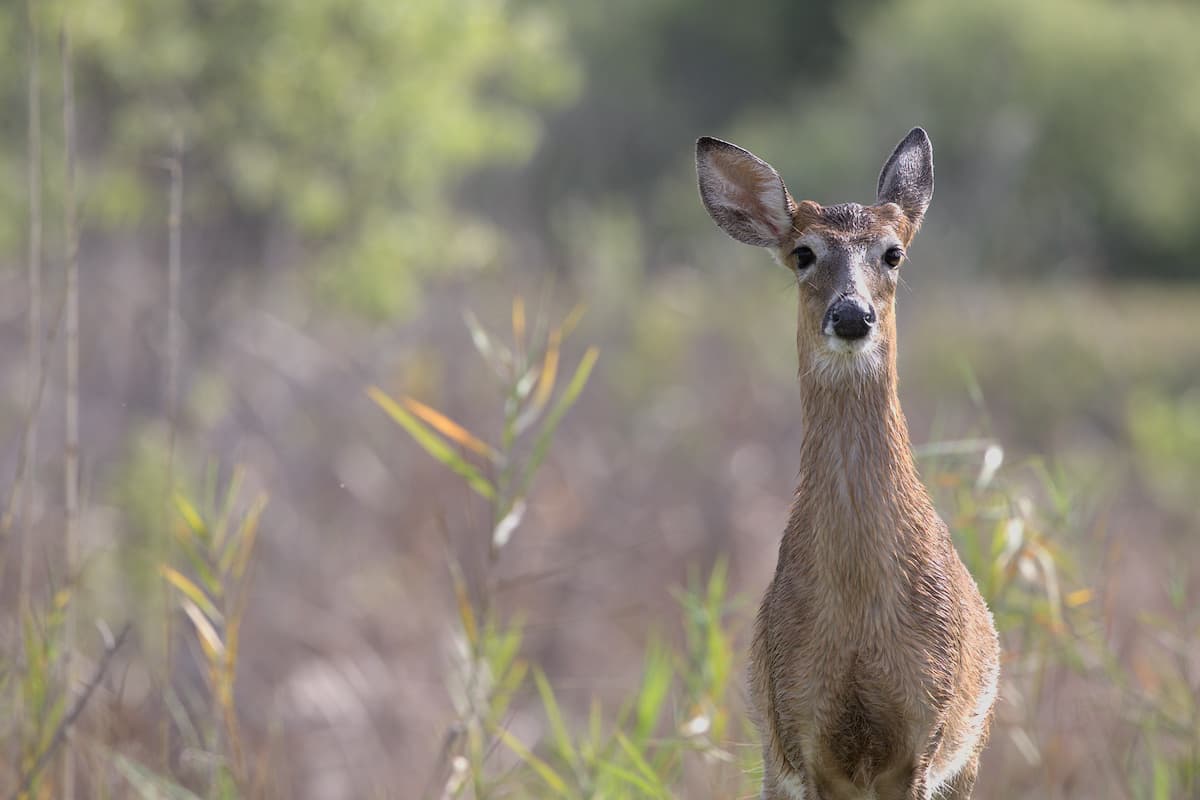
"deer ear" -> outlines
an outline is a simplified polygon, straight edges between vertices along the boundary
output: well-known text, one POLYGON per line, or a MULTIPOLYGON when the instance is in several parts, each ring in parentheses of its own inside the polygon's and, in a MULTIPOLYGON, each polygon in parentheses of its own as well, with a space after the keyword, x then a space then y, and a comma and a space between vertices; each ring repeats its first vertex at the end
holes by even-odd
POLYGON ((884 166, 879 177, 877 196, 877 203, 894 203, 900 206, 908 220, 915 226, 919 226, 933 194, 934 182, 932 147, 927 134, 920 126, 912 129, 898 145, 884 166))
POLYGON ((710 216, 728 235, 743 243, 763 247, 778 246, 786 239, 792 229, 792 209, 796 206, 778 173, 768 164, 742 148, 714 138, 702 137, 697 142, 696 164, 701 199, 710 216))

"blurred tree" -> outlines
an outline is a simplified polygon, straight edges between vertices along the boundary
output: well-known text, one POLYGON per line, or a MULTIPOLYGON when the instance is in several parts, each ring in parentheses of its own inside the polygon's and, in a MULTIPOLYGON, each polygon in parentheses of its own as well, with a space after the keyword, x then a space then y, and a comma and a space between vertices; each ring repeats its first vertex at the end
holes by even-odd
MULTIPOLYGON (((185 154, 189 225, 203 233, 242 237, 251 244, 250 259, 271 230, 298 235, 302 254, 326 265, 324 286, 361 309, 380 314, 396 312, 412 299, 415 274, 424 269, 478 264, 492 258, 496 232, 453 209, 449 190, 467 171, 489 163, 521 161, 531 154, 539 132, 539 112, 573 95, 578 75, 562 46, 560 25, 546 11, 528 6, 517 12, 503 0, 308 0, 299 4, 262 0, 97 0, 71 6, 69 22, 76 38, 88 220, 97 226, 123 228, 135 225, 158 200, 162 179, 155 166, 182 139, 185 154)), ((0 92, 6 109, 21 108, 23 45, 5 48, 0 92)), ((0 148, 0 178, 21 171, 23 120, 4 119, 7 147, 0 148)), ((21 3, 0 7, 0 41, 20 43, 25 35, 21 3)), ((5 213, 0 243, 8 253, 19 236, 20 213, 5 213)), ((9 210, 23 206, 16 180, 0 182, 0 202, 9 210)), ((41 26, 53 33, 58 22, 41 26)))
POLYGON ((742 123, 747 144, 774 143, 763 148, 783 174, 803 179, 798 193, 831 192, 813 199, 871 198, 862 183, 862 152, 884 152, 914 123, 928 127, 935 143, 939 180, 931 224, 962 240, 960 251, 989 268, 1033 273, 1102 271, 1118 277, 1200 277, 1196 163, 1200 138, 1200 52, 1193 44, 1200 27, 1200 5, 1169 0, 1134 3, 1088 0, 1008 0, 956 4, 935 0, 896 0, 852 25, 850 68, 818 95, 802 91, 784 108, 742 123))
POLYGON ((570 36, 587 75, 579 101, 553 116, 524 184, 526 195, 515 204, 509 175, 484 188, 492 207, 500 198, 515 221, 531 218, 543 240, 556 240, 555 223, 568 227, 572 224, 556 217, 570 198, 591 206, 616 196, 645 214, 660 178, 678 166, 699 134, 714 132, 748 110, 783 102, 799 88, 819 89, 842 69, 847 37, 843 20, 855 10, 876 6, 880 0, 848 0, 839 4, 808 0, 749 0, 734 6, 720 0, 616 0, 604 3, 568 0, 570 36))

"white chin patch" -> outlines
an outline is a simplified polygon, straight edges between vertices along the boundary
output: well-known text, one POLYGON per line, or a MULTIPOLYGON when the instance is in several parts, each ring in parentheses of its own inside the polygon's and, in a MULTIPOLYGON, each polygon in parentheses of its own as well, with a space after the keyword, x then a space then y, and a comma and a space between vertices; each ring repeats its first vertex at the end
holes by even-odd
POLYGON ((832 353, 848 355, 854 355, 861 354, 868 350, 873 348, 874 336, 870 334, 862 338, 853 340, 844 339, 835 335, 825 335, 826 348, 832 353))
POLYGON ((824 335, 822 344, 813 355, 813 366, 810 373, 830 383, 877 377, 883 372, 883 360, 876 333, 873 332, 867 336, 856 340, 848 340, 832 335, 824 335))

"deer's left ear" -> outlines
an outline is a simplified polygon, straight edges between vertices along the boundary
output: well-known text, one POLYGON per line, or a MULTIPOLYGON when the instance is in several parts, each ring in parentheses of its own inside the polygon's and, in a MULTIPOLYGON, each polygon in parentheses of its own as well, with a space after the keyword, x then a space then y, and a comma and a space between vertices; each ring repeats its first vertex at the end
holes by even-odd
POLYGON ((704 136, 697 143, 696 162, 700 194, 705 207, 718 226, 734 239, 753 246, 770 247, 781 245, 791 233, 793 224, 792 210, 795 206, 781 178, 774 168, 748 151, 730 143, 704 136))
POLYGON ((927 134, 920 126, 912 129, 898 145, 884 166, 879 177, 876 202, 897 204, 914 227, 919 226, 933 194, 934 182, 932 147, 927 134))

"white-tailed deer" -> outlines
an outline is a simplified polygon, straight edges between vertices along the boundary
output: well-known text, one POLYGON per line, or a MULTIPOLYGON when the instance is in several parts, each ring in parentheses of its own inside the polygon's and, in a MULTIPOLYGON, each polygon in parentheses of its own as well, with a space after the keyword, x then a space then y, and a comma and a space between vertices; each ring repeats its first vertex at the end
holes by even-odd
POLYGON ((776 573, 760 608, 751 655, 750 689, 763 737, 764 800, 917 800, 970 798, 997 690, 999 646, 991 615, 918 476, 897 394, 895 296, 899 270, 933 193, 932 147, 924 130, 915 128, 902 140, 881 170, 875 205, 796 203, 775 169, 749 152, 717 139, 701 138, 697 144, 697 167, 702 203, 719 226, 737 241, 766 248, 796 275, 799 291, 798 347, 803 427, 800 476, 789 523, 782 537, 776 573))

